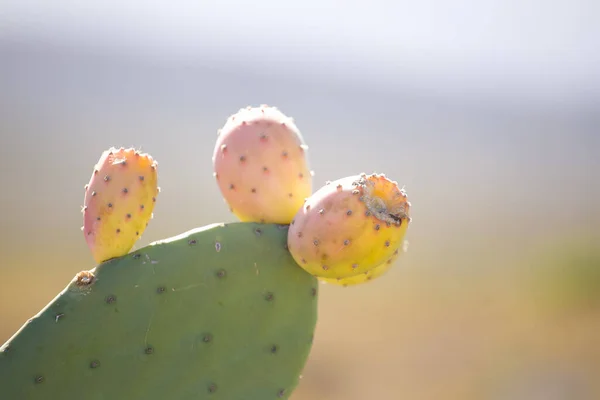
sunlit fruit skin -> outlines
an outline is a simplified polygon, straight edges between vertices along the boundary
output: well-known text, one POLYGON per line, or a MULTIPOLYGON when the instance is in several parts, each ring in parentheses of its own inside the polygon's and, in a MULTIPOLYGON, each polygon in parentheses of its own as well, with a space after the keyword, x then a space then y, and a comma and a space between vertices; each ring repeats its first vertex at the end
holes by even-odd
POLYGON ((157 176, 157 162, 148 154, 140 152, 132 148, 126 149, 113 147, 103 152, 95 167, 89 182, 85 187, 85 193, 83 210, 83 225, 82 229, 85 239, 94 259, 98 263, 127 254, 141 237, 153 215, 153 211, 159 191, 157 176))
POLYGON ((288 225, 305 200, 312 192, 312 173, 309 168, 306 145, 300 132, 293 120, 274 107, 263 105, 259 107, 249 107, 240 110, 229 118, 219 132, 213 154, 214 175, 221 193, 233 214, 243 222, 275 223, 288 225))
POLYGON ((314 276, 321 278, 346 278, 363 274, 374 269, 390 258, 402 245, 411 219, 409 215, 410 207, 405 191, 383 174, 373 174, 368 176, 363 174, 342 178, 326 184, 309 197, 301 209, 296 213, 288 232, 288 247, 293 257, 299 265, 314 276))
POLYGON ((404 241, 403 245, 400 249, 396 249, 390 258, 383 263, 372 269, 364 273, 344 278, 319 278, 320 281, 325 283, 337 285, 345 287, 358 285, 373 281, 375 279, 385 275, 395 264, 400 255, 406 251, 407 245, 407 241, 404 241))

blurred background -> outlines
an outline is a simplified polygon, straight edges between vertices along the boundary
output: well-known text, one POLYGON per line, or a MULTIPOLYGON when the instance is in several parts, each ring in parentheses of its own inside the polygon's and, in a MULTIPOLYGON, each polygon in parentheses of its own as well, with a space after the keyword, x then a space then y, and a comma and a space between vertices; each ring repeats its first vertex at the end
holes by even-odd
POLYGON ((295 119, 308 144, 315 189, 327 181, 362 172, 383 172, 405 186, 413 206, 408 251, 385 277, 353 288, 322 285, 317 332, 313 350, 293 400, 436 399, 535 400, 600 399, 600 163, 600 52, 599 3, 592 0, 531 0, 383 1, 323 0, 246 2, 230 0, 191 2, 2 0, 0 10, 0 344, 63 289, 76 272, 95 266, 80 231, 84 188, 101 153, 110 146, 134 146, 151 153, 158 161, 160 193, 152 222, 137 247, 213 222, 234 221, 213 181, 211 159, 217 131, 229 115, 248 105, 272 104, 295 119))

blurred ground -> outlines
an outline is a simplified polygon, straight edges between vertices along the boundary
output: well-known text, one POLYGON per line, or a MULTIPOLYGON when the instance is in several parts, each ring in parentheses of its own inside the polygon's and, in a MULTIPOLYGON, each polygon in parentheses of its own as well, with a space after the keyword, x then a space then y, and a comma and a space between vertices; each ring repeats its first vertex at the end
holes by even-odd
POLYGON ((38 41, 0 41, 0 182, 2 186, 0 224, 0 343, 4 341, 61 290, 76 272, 94 266, 80 231, 83 189, 101 152, 109 146, 135 146, 151 153, 158 161, 161 191, 153 220, 138 246, 199 226, 220 221, 233 221, 212 179, 211 158, 216 132, 230 114, 247 105, 269 104, 294 117, 309 146, 316 188, 326 181, 362 172, 382 172, 405 185, 413 206, 409 250, 386 277, 355 288, 322 286, 317 336, 302 382, 292 399, 347 400, 382 399, 590 400, 600 398, 600 262, 598 197, 600 193, 600 138, 595 96, 546 107, 503 99, 464 96, 444 97, 399 84, 362 84, 360 79, 331 79, 282 72, 276 76, 219 64, 203 65, 158 62, 102 49, 61 47, 38 41))

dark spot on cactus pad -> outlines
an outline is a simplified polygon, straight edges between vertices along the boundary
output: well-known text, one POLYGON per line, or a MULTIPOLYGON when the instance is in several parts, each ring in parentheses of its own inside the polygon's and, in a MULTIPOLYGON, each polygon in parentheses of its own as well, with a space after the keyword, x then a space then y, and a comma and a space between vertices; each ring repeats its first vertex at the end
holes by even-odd
POLYGON ((166 291, 166 287, 164 286, 159 286, 156 291, 159 294, 161 294, 165 292, 166 291))
POLYGON ((271 292, 267 292, 264 297, 265 297, 265 300, 270 301, 274 300, 274 294, 271 292))
POLYGON ((319 215, 323 215, 324 213, 324 209, 321 209, 318 211, 319 215))
POLYGON ((358 190, 352 190, 352 195, 356 195, 360 194, 360 191, 358 190))
POLYGON ((298 176, 301 180, 304 176, 303 173, 299 173, 298 176))
POLYGON ((301 261, 304 265, 305 264, 307 263, 306 259, 302 258, 301 261))
POLYGON ((352 215, 352 210, 347 210, 346 214, 349 216, 352 215))
POLYGON ((95 192, 97 191, 92 191, 91 195, 94 197, 94 195, 95 197, 97 193, 95 192))
POLYGON ((93 175, 97 175, 99 171, 96 169, 95 169, 93 173, 95 174, 93 175))
POLYGON ((84 185, 84 191, 87 191, 89 187, 89 184, 85 184, 87 185, 84 185))
POLYGON ((34 382, 37 384, 44 382, 44 377, 41 375, 36 375, 34 379, 34 382))
POLYGON ((217 252, 220 252, 221 248, 221 246, 220 242, 215 242, 215 248, 217 252))
POLYGON ((153 197, 152 200, 154 202, 156 202, 156 197, 153 197))
MULTIPOLYGON (((134 254, 133 257, 135 259, 139 259, 141 256, 141 254, 137 253, 138 254, 134 254)), ((136 233, 137 235, 137 232, 136 233)))
POLYGON ((389 259, 386 261, 386 265, 387 263, 388 265, 392 263, 393 260, 391 259, 389 259))
POLYGON ((142 203, 140 206, 140 210, 143 210, 145 207, 142 203))
POLYGON ((108 304, 112 304, 112 303, 116 302, 116 296, 114 295, 110 295, 105 298, 105 302, 108 304))
POLYGON ((311 288, 311 294, 313 297, 316 296, 317 292, 317 288, 311 288))
POLYGON ((139 178, 140 181, 144 181, 145 177, 142 175, 140 175, 139 178))
POLYGON ((212 384, 209 384, 208 388, 208 392, 211 393, 215 393, 217 390, 217 385, 214 383, 210 383, 212 384))
POLYGON ((111 203, 109 203, 107 204, 108 208, 112 208, 113 206, 113 204, 111 203))
POLYGON ((261 236, 262 232, 263 231, 259 228, 256 228, 254 231, 254 232, 256 235, 257 236, 261 236))
POLYGON ((390 245, 390 241, 385 241, 384 245, 386 246, 384 247, 389 247, 390 245))
POLYGON ((126 219, 129 219, 133 216, 129 213, 127 214, 126 215, 126 219))
POLYGON ((223 269, 221 269, 217 271, 216 276, 219 278, 224 278, 226 275, 226 271, 223 269))
POLYGON ((289 250, 288 244, 286 243, 284 243, 284 249, 289 250))
POLYGON ((110 181, 110 176, 106 175, 104 178, 105 183, 106 182, 110 181))
POLYGON ((313 242, 314 246, 318 246, 319 244, 319 242, 316 238, 313 242))
POLYGON ((265 166, 263 166, 263 172, 268 173, 268 168, 265 166))
POLYGON ((322 265, 322 269, 324 270, 328 270, 330 268, 326 265, 322 265))
POLYGON ((239 161, 243 163, 244 162, 246 161, 246 156, 242 155, 239 157, 239 161))
POLYGON ((291 225, 294 225, 295 221, 295 220, 294 218, 291 222, 291 225))
POLYGON ((264 224, 265 223, 265 219, 263 218, 262 218, 259 220, 261 221, 259 222, 264 224))
POLYGON ((380 225, 378 224, 376 224, 374 228, 375 230, 379 230, 380 229, 380 225))
POLYGON ((345 239, 347 240, 344 240, 343 244, 345 245, 343 246, 348 246, 350 244, 350 240, 349 239, 345 239))
POLYGON ((301 238, 303 237, 303 234, 300 230, 297 234, 298 237, 301 238))
POLYGON ((117 235, 118 234, 121 232, 120 228, 117 228, 116 231, 117 235))
POLYGON ((137 236, 139 236, 139 232, 137 230, 135 234, 137 236))
POLYGON ((311 207, 310 205, 306 205, 305 209, 307 210, 305 211, 309 211, 311 207))
POLYGON ((272 345, 270 349, 270 352, 274 354, 277 353, 278 349, 278 346, 276 345, 272 345))
POLYGON ((254 193, 256 193, 256 188, 251 188, 251 192, 254 193))
POLYGON ((197 244, 197 240, 195 239, 190 239, 188 242, 189 245, 193 245, 197 244))
POLYGON ((293 193, 288 193, 288 197, 291 198, 293 197, 293 193))
POLYGON ((234 184, 230 184, 229 187, 230 190, 233 190, 235 188, 234 184))
POLYGON ((225 153, 227 149, 227 145, 225 144, 221 145, 221 149, 220 147, 222 153, 225 153))
POLYGON ((278 392, 278 397, 280 397, 280 398, 284 396, 285 394, 285 389, 280 389, 278 392))
POLYGON ((368 210, 366 211, 365 212, 365 216, 367 217, 371 216, 371 212, 368 210))
POLYGON ((213 338, 212 334, 208 333, 204 335, 202 339, 203 341, 203 342, 207 343, 211 342, 213 338))
POLYGON ((128 189, 127 188, 123 188, 122 191, 125 195, 126 194, 128 193, 128 189))
POLYGON ((153 346, 148 345, 144 350, 144 353, 149 355, 154 353, 154 349, 153 346))
POLYGON ((288 152, 287 151, 283 151, 282 153, 282 157, 285 158, 289 157, 288 156, 288 152))
POLYGON ((266 134, 262 133, 260 136, 260 140, 264 142, 265 141, 269 138, 268 137, 266 134))
POLYGON ((88 271, 82 271, 78 273, 77 272, 75 279, 75 284, 78 286, 87 286, 92 284, 94 280, 94 274, 88 271))
POLYGON ((90 363, 90 368, 94 369, 99 367, 100 366, 100 362, 97 360, 92 360, 90 363))
POLYGON ((358 264, 357 263, 353 263, 351 267, 354 269, 358 268, 358 264))
POLYGON ((396 255, 400 252, 398 251, 400 250, 396 249, 393 254, 396 255))
POLYGON ((95 218, 97 219, 95 220, 100 221, 101 219, 101 217, 99 216, 95 218))

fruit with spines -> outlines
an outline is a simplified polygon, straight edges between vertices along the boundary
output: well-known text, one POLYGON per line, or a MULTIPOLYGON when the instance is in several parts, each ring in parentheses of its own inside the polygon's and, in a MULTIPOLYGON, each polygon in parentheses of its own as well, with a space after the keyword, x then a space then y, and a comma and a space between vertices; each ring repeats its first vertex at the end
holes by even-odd
POLYGON ((409 215, 410 207, 405 191, 383 174, 372 174, 368 176, 364 174, 342 178, 324 185, 306 200, 305 204, 298 210, 291 224, 288 234, 288 247, 293 257, 300 266, 313 275, 320 278, 346 278, 364 274, 385 262, 402 244, 411 219, 409 215))
POLYGON ((306 197, 312 193, 312 173, 309 168, 306 144, 301 133, 293 120, 274 107, 263 105, 259 107, 247 107, 230 116, 219 131, 212 158, 214 173, 220 191, 233 214, 242 221, 268 223, 289 224, 306 197))
POLYGON ((122 147, 118 149, 113 147, 103 152, 95 167, 89 182, 85 187, 85 193, 83 211, 83 225, 82 230, 87 244, 93 256, 94 260, 98 263, 127 254, 142 235, 152 217, 155 204, 159 191, 157 176, 157 163, 152 156, 146 153, 142 153, 132 148, 126 149, 122 147))
POLYGON ((0 348, 0 383, 2 398, 35 400, 126 399, 160 400, 165 399, 248 400, 287 399, 297 385, 311 348, 317 319, 318 281, 296 265, 286 248, 288 226, 237 222, 205 226, 168 239, 156 242, 127 255, 99 265, 93 270, 80 272, 65 289, 0 348))
POLYGON ((343 286, 343 287, 352 286, 369 282, 386 274, 392 267, 400 256, 400 254, 406 251, 407 241, 404 241, 402 248, 395 250, 391 257, 381 264, 370 270, 364 273, 344 278, 319 278, 320 281, 331 284, 343 286))

